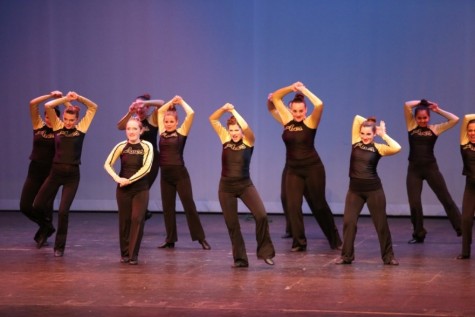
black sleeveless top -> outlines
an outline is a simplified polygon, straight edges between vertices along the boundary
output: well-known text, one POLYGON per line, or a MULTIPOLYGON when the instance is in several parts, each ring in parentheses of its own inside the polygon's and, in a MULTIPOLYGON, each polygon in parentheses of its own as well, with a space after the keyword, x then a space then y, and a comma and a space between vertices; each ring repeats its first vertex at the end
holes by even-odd
POLYGON ((350 175, 350 189, 357 191, 369 191, 378 189, 382 187, 380 179, 377 173, 377 166, 381 157, 382 157, 373 143, 369 144, 365 144, 360 141, 352 145, 352 150, 350 160, 349 177, 350 175))
POLYGON ((53 130, 46 125, 40 128, 33 131, 33 144, 32 151, 30 155, 30 160, 42 163, 51 164, 53 160, 55 153, 55 142, 54 138, 55 136, 53 130))
POLYGON ((467 176, 470 178, 475 179, 475 144, 471 143, 468 143, 464 145, 461 145, 461 152, 463 163, 463 170, 462 174, 467 176))
POLYGON ((418 126, 414 129, 408 132, 410 149, 409 154, 408 160, 412 163, 419 165, 430 163, 435 163, 436 159, 434 155, 434 147, 438 137, 433 131, 426 127, 424 128, 418 126))
POLYGON ((250 163, 253 151, 253 147, 250 147, 243 143, 242 139, 238 142, 229 141, 223 144, 222 159, 222 171, 221 175, 222 179, 227 180, 237 180, 246 179, 250 178, 250 163))
POLYGON ((183 166, 184 164, 183 154, 185 145, 186 144, 187 136, 181 135, 176 130, 169 132, 165 131, 160 135, 159 146, 160 153, 159 156, 159 162, 160 166, 171 165, 179 165, 183 166))
POLYGON ((314 146, 314 141, 316 133, 316 129, 312 129, 306 126, 303 121, 299 122, 292 120, 284 126, 282 137, 286 147, 286 164, 292 167, 296 167, 312 165, 321 163, 320 158, 314 146))
POLYGON ((55 131, 55 155, 53 161, 55 163, 68 164, 77 165, 81 164, 81 158, 83 143, 85 136, 85 134, 75 128, 71 129, 62 128, 62 129, 55 131))

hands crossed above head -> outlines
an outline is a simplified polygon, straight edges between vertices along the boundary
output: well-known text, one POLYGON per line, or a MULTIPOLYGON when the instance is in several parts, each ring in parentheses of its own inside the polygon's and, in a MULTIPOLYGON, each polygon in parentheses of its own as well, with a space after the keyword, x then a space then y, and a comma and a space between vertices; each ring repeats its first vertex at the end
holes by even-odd
POLYGON ((231 111, 235 108, 234 107, 231 103, 227 103, 221 108, 225 111, 231 111))
POLYGON ((66 96, 69 101, 76 100, 78 99, 79 95, 75 92, 69 91, 71 92, 68 92, 67 96, 66 96))
POLYGON ((54 98, 61 98, 63 95, 61 91, 57 90, 53 91, 49 94, 54 98))
POLYGON ((183 101, 182 97, 178 95, 176 95, 172 100, 172 104, 175 105, 180 105, 183 101))

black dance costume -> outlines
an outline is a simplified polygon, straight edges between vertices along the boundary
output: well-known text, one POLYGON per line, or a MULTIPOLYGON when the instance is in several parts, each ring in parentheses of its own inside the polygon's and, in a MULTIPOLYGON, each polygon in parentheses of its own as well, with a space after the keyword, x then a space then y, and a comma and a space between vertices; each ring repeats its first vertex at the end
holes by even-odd
POLYGON ((186 113, 186 117, 181 126, 177 129, 173 131, 166 131, 164 124, 164 117, 173 103, 169 102, 160 108, 158 112, 158 121, 160 134, 159 147, 160 153, 159 160, 161 171, 160 183, 165 226, 167 235, 165 242, 159 247, 166 248, 173 248, 174 244, 177 240, 176 211, 176 195, 178 194, 182 203, 186 217, 189 230, 191 235, 192 241, 198 240, 204 249, 209 250, 210 246, 205 239, 205 234, 193 199, 191 182, 190 177, 184 162, 183 154, 188 134, 193 122, 194 112, 190 106, 183 100, 182 105, 186 113))
POLYGON ((133 144, 126 141, 122 141, 113 148, 105 162, 104 167, 114 180, 118 182, 119 178, 127 178, 131 183, 122 187, 117 184, 116 195, 119 217, 119 238, 120 244, 121 262, 125 263, 138 264, 138 256, 143 235, 144 221, 149 199, 149 184, 146 175, 150 172, 153 159, 153 147, 151 143, 142 140, 138 143, 133 144), (120 157, 121 165, 119 175, 117 175, 113 168, 114 163, 120 157))
POLYGON ((269 230, 268 220, 264 205, 250 177, 249 167, 253 150, 253 133, 244 120, 234 109, 231 112, 235 117, 244 134, 243 138, 237 142, 233 141, 227 129, 222 126, 219 119, 225 110, 220 109, 210 116, 210 121, 212 126, 218 135, 223 146, 222 157, 222 169, 219 187, 218 195, 224 218, 232 244, 232 250, 235 267, 246 267, 249 265, 245 245, 241 231, 238 215, 238 197, 245 204, 252 214, 256 222, 257 258, 262 259, 268 264, 273 265, 272 259, 275 255, 274 247, 270 237, 269 230))
POLYGON ((55 136, 55 154, 52 167, 49 175, 40 190, 34 202, 34 207, 39 211, 42 216, 43 235, 50 235, 52 224, 52 216, 50 206, 51 200, 54 199, 60 187, 63 186, 58 213, 58 224, 54 248, 55 252, 55 256, 62 256, 66 245, 68 227, 69 211, 79 185, 80 177, 80 168, 82 149, 84 139, 87 131, 95 115, 97 108, 97 104, 82 96, 78 96, 77 101, 84 104, 87 108, 86 115, 71 129, 66 129, 62 121, 57 117, 53 108, 68 101, 67 97, 60 98, 46 103, 46 113, 51 120, 55 136))
MULTIPOLYGON (((158 114, 158 109, 154 109, 154 111, 144 119, 140 121, 143 127, 143 132, 140 138, 152 144, 153 148, 153 160, 150 172, 146 176, 150 189, 154 183, 158 175, 159 171, 159 154, 157 142, 158 138, 158 124, 157 120, 158 114)), ((125 130, 126 125, 128 121, 133 115, 129 112, 118 122, 118 128, 121 130, 125 130)), ((163 100, 142 100, 144 105, 152 105, 158 108, 163 104, 163 100)), ((152 214, 150 212, 146 219, 150 218, 152 214)))
MULTIPOLYGON (((39 111, 39 103, 43 102, 52 97, 51 95, 45 95, 35 99, 30 102, 30 113, 33 129, 33 145, 31 154, 29 158, 30 162, 28 170, 28 174, 23 187, 20 200, 20 211, 32 221, 36 223, 41 229, 42 221, 42 217, 38 214, 33 207, 33 203, 38 192, 44 182, 49 175, 55 151, 54 136, 53 129, 47 126, 45 122, 42 118, 39 111)), ((39 229, 33 239, 37 242, 40 248, 45 241, 40 242, 40 237, 41 230, 39 229)), ((48 213, 52 213, 54 200, 53 198, 46 208, 49 209, 48 213)), ((54 228, 50 228, 51 234, 54 232, 54 228)))
POLYGON ((461 148, 461 152, 463 163, 463 172, 462 174, 466 176, 466 182, 463 196, 462 207, 462 218, 461 222, 462 234, 462 253, 457 257, 460 259, 468 259, 471 255, 472 234, 473 226, 473 219, 475 211, 475 144, 470 142, 467 135, 468 128, 468 124, 470 121, 475 120, 475 114, 465 115, 461 128, 460 140, 461 148))
MULTIPOLYGON (((290 214, 287 209, 287 197, 285 188, 286 184, 286 179, 287 169, 285 165, 282 172, 281 181, 281 193, 280 197, 283 210, 286 221, 285 228, 285 233, 281 238, 288 238, 292 237, 290 214)), ((283 125, 282 120, 278 112, 270 99, 267 102, 269 111, 273 118, 278 122, 283 125)), ((313 215, 321 229, 325 232, 326 226, 326 221, 324 213, 318 213, 313 215)), ((311 210, 315 208, 311 206, 312 202, 311 196, 307 188, 305 188, 304 197, 311 210)), ((336 247, 332 244, 332 240, 333 236, 329 234, 329 242, 331 247, 334 248, 336 247)), ((341 241, 336 244, 341 244, 341 241)))
POLYGON ((307 246, 303 217, 302 206, 304 195, 313 214, 330 244, 332 250, 341 247, 341 239, 334 221, 332 212, 326 200, 325 193, 326 179, 324 166, 314 146, 314 141, 318 124, 320 120, 323 104, 315 95, 305 88, 302 93, 312 101, 314 108, 312 115, 299 122, 294 120, 291 113, 287 109, 282 100, 284 95, 291 92, 290 88, 283 88, 274 93, 272 100, 283 121, 284 129, 282 137, 286 147, 285 188, 286 203, 293 237, 292 251, 305 251, 307 246))
POLYGON ((377 173, 377 166, 381 157, 396 154, 401 150, 401 146, 386 134, 382 138, 387 144, 380 144, 376 143, 364 144, 361 139, 360 134, 361 125, 366 119, 360 116, 355 116, 352 132, 352 147, 349 173, 350 181, 345 203, 343 233, 343 243, 341 257, 337 264, 349 264, 355 259, 354 250, 354 245, 357 229, 357 221, 364 205, 366 203, 378 236, 382 260, 385 264, 394 265, 398 264, 394 257, 390 232, 387 220, 386 211, 386 200, 381 181, 377 173))
MULTIPOLYGON (((453 200, 448 190, 444 179, 439 170, 437 162, 434 154, 434 147, 438 137, 442 133, 453 126, 458 122, 458 118, 450 113, 439 109, 438 113, 449 120, 443 123, 422 127, 418 126, 412 113, 412 107, 407 104, 404 107, 406 123, 408 132, 410 149, 409 156, 409 162, 406 181, 407 191, 410 208, 411 220, 413 227, 413 239, 409 243, 423 243, 427 232, 423 225, 423 208, 421 198, 423 183, 424 179, 436 195, 438 199, 442 204, 447 215, 457 235, 461 235, 461 215, 459 209, 453 200)), ((431 111, 427 108, 427 112, 431 111)))

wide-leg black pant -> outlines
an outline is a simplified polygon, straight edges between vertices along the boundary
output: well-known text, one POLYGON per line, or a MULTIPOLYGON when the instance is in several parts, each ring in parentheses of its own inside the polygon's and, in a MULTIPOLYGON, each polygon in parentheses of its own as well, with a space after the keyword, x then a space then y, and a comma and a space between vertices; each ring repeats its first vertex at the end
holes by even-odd
POLYGON ((116 196, 118 206, 119 222, 119 237, 121 257, 128 257, 132 259, 137 260, 143 235, 145 218, 145 214, 148 206, 149 198, 149 189, 134 189, 132 184, 124 187, 117 187, 116 196))
POLYGON ((409 204, 410 208, 411 220, 413 227, 413 236, 415 239, 424 240, 427 232, 423 225, 423 208, 421 198, 423 185, 423 181, 426 180, 428 184, 435 194, 442 205, 450 221, 452 226, 459 236, 461 233, 461 214, 458 207, 452 198, 447 188, 445 180, 439 170, 437 163, 434 163, 426 165, 415 165, 410 162, 408 168, 406 181, 409 204))
POLYGON ((466 177, 466 183, 464 192, 463 196, 462 207, 462 218, 461 222, 462 226, 462 255, 470 257, 471 253, 472 236, 473 224, 473 219, 475 212, 475 180, 468 177, 466 177))
POLYGON ((178 194, 182 203, 186 217, 188 226, 192 240, 193 241, 199 240, 200 241, 205 239, 205 234, 193 198, 191 182, 188 171, 185 166, 162 166, 161 178, 160 182, 164 219, 166 230, 166 242, 173 243, 177 241, 176 210, 176 195, 178 194))
POLYGON ((341 239, 334 220, 333 214, 326 200, 325 194, 326 182, 326 176, 323 164, 317 164, 308 166, 295 168, 296 167, 286 167, 285 185, 285 189, 287 201, 286 205, 289 217, 293 239, 293 247, 306 247, 307 243, 305 232, 303 217, 302 206, 304 195, 313 214, 328 240, 332 248, 336 248, 341 245, 341 239))
POLYGON ((51 226, 52 218, 51 200, 54 199, 60 187, 62 186, 61 198, 58 211, 58 222, 54 248, 54 250, 64 251, 66 244, 68 230, 69 212, 78 188, 80 180, 80 170, 79 165, 63 164, 54 163, 48 177, 40 189, 33 205, 41 214, 41 226, 47 228, 51 226))
MULTIPOLYGON (((26 217, 40 226, 42 221, 42 217, 38 211, 33 206, 34 201, 41 187, 47 178, 50 172, 52 163, 43 163, 35 161, 30 161, 27 177, 23 186, 21 194, 20 203, 20 210, 26 217)), ((52 213, 54 200, 54 196, 48 203, 46 208, 50 210, 49 213, 52 213)))
POLYGON ((359 192, 349 189, 346 197, 343 223, 343 243, 341 255, 344 260, 349 262, 353 261, 355 257, 354 246, 357 230, 357 221, 365 203, 366 203, 374 225, 378 236, 380 247, 381 257, 384 263, 389 263, 394 257, 391 236, 387 220, 386 209, 386 201, 384 192, 381 188, 376 190, 365 192, 359 192))
POLYGON ((234 262, 242 262, 248 264, 248 259, 244 240, 241 231, 238 215, 238 197, 243 202, 253 215, 256 225, 255 230, 257 245, 257 258, 264 259, 273 258, 275 254, 274 246, 270 237, 267 214, 263 203, 254 185, 248 185, 241 187, 237 186, 234 192, 220 190, 222 185, 220 183, 219 199, 223 214, 230 238, 232 246, 232 250, 234 262))

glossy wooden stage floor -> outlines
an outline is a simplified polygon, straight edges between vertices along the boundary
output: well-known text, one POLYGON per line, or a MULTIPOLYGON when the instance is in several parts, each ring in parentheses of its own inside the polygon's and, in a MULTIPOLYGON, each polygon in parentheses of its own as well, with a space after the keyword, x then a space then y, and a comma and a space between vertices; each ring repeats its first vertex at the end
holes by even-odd
MULTIPOLYGON (((137 316, 407 316, 475 316, 475 260, 455 260, 461 248, 461 239, 457 237, 445 218, 426 219, 426 226, 429 232, 425 244, 408 245, 412 227, 408 218, 389 218, 398 266, 385 266, 380 259, 375 231, 369 218, 360 218, 356 247, 356 259, 352 265, 334 265, 339 252, 331 250, 312 217, 306 216, 305 221, 309 245, 306 252, 290 253, 291 239, 280 239, 285 221, 282 215, 270 215, 270 229, 277 253, 274 266, 270 266, 255 257, 254 221, 246 215, 240 216, 250 261, 250 268, 233 269, 229 238, 221 214, 202 214, 201 218, 212 250, 202 250, 197 242, 191 242, 183 213, 178 215, 179 240, 174 249, 156 249, 164 239, 163 217, 157 213, 147 222, 138 265, 134 266, 119 263, 117 217, 116 213, 71 213, 68 240, 64 257, 55 259, 51 245, 38 250, 31 238, 36 229, 20 212, 0 212, 0 282, 0 316, 137 316)), ((342 228, 342 217, 336 217, 338 228, 342 228)))

